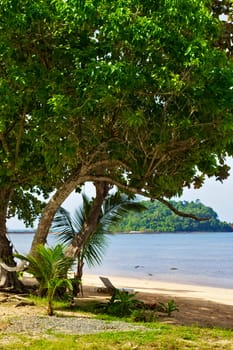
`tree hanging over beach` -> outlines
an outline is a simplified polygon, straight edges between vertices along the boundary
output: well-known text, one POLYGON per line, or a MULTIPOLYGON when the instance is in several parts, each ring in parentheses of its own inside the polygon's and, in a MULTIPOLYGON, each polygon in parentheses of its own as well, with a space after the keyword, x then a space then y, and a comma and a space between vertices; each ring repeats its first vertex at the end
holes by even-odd
MULTIPOLYGON (((19 209, 20 195, 13 206, 13 193, 27 194, 36 189, 46 194, 56 189, 55 193, 44 209, 32 248, 40 243, 44 244, 55 212, 70 193, 87 181, 99 182, 94 213, 97 219, 103 201, 108 192, 108 184, 117 186, 128 193, 140 193, 152 198, 164 201, 176 194, 181 194, 184 186, 201 187, 205 175, 222 180, 227 177, 228 169, 225 163, 225 155, 233 153, 232 146, 232 63, 218 43, 221 37, 221 23, 213 17, 208 1, 140 1, 136 0, 108 2, 102 0, 80 1, 20 1, 5 0, 0 2, 0 67, 0 104, 2 116, 0 127, 1 143, 0 161, 2 170, 0 179, 1 207, 1 224, 0 247, 5 236, 5 218, 10 208, 19 209), (16 153, 18 161, 11 171, 11 165, 16 153)), ((8 260, 7 254, 0 250, 2 260, 8 260)), ((36 214, 41 210, 37 207, 36 214)))
MULTIPOLYGON (((87 156, 81 157, 91 169, 92 180, 115 184, 127 191, 138 193, 163 201, 165 197, 169 198, 176 194, 181 194, 183 187, 193 185, 198 188, 203 184, 205 174, 221 180, 227 177, 228 169, 224 161, 227 149, 231 153, 232 119, 232 65, 218 45, 222 24, 217 24, 203 2, 171 1, 158 3, 131 1, 111 4, 96 2, 94 7, 89 3, 83 3, 82 11, 96 20, 85 23, 85 29, 80 36, 85 47, 77 51, 75 58, 79 68, 75 70, 76 99, 79 103, 79 132, 84 128, 91 135, 84 147, 87 156), (93 147, 98 152, 93 152, 89 147, 93 147), (100 163, 99 169, 92 167, 100 163)), ((42 216, 34 243, 43 243, 49 227, 49 216, 53 216, 56 207, 70 191, 71 187, 80 183, 80 169, 59 188, 42 216)), ((83 22, 84 15, 76 22, 71 20, 70 13, 66 6, 69 16, 67 26, 76 33, 83 22)))

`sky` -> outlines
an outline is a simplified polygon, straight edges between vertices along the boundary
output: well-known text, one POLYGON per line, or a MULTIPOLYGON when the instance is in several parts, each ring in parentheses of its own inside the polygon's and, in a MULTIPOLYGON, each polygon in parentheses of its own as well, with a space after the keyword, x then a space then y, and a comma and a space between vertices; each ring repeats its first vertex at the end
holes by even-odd
MULTIPOLYGON (((205 205, 211 207, 217 213, 220 220, 232 223, 233 221, 233 158, 228 158, 227 163, 231 168, 230 176, 222 183, 213 179, 206 179, 205 183, 201 189, 184 189, 183 195, 179 198, 175 198, 175 200, 179 200, 194 201, 198 199, 205 205)), ((75 208, 81 204, 81 195, 73 192, 65 201, 62 206, 68 210, 73 213, 75 208)), ((15 218, 11 218, 13 219, 8 220, 7 225, 8 229, 23 229, 25 228, 24 224, 15 218)), ((94 196, 94 188, 91 183, 87 183, 84 187, 84 191, 87 196, 94 196)))

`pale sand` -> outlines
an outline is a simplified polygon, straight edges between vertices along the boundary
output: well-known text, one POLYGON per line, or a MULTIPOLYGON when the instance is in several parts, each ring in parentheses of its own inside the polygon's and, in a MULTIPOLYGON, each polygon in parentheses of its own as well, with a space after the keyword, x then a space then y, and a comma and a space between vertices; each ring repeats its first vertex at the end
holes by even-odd
MULTIPOLYGON (((191 298, 209 301, 227 305, 233 305, 233 289, 217 288, 205 286, 183 284, 155 281, 151 280, 130 278, 105 276, 109 278, 114 286, 117 288, 128 288, 132 289, 136 292, 146 293, 150 293, 167 296, 173 297, 186 298, 191 298)), ((97 275, 84 274, 83 279, 83 285, 90 286, 95 288, 104 287, 102 283, 97 275)))

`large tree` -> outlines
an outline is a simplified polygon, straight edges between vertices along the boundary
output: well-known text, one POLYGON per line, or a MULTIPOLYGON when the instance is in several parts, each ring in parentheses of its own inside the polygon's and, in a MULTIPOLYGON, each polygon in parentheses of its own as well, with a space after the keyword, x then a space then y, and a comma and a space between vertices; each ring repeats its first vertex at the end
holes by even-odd
MULTIPOLYGON (((108 187, 103 182, 117 185, 127 191, 143 194, 162 201, 182 192, 183 186, 201 186, 204 174, 222 179, 228 174, 224 159, 227 151, 232 154, 232 64, 218 43, 221 36, 221 23, 213 17, 208 1, 183 0, 153 1, 125 0, 110 2, 102 0, 78 1, 21 1, 6 0, 0 1, 1 89, 1 108, 5 119, 12 123, 21 115, 33 126, 30 130, 22 128, 21 134, 29 141, 26 147, 28 157, 24 157, 24 148, 15 141, 13 149, 20 150, 18 166, 22 171, 17 175, 17 187, 11 176, 7 177, 11 190, 34 188, 49 191, 56 188, 55 194, 44 209, 32 249, 40 243, 44 244, 54 214, 71 191, 87 181, 101 182, 98 187, 92 215, 97 218, 108 187), (30 173, 38 167, 42 170, 36 178, 30 173), (27 181, 23 181, 24 170, 29 168, 27 181)), ((3 201, 5 214, 10 205, 6 194, 3 201)), ((2 159, 2 167, 7 171, 6 162, 2 159)), ((8 153, 2 139, 2 151, 8 153)), ((1 131, 6 136, 4 122, 1 131)))
MULTIPOLYGON (((161 2, 119 1, 112 3, 97 1, 87 3, 83 2, 83 8, 75 8, 72 3, 66 5, 63 14, 63 20, 69 28, 70 33, 76 33, 83 29, 76 43, 74 80, 75 90, 72 100, 67 106, 77 113, 74 119, 79 125, 77 140, 82 146, 78 153, 80 167, 60 186, 44 212, 34 241, 35 245, 44 242, 53 214, 66 196, 78 185, 82 182, 81 169, 88 169, 89 173, 88 179, 116 184, 126 190, 147 195, 165 202, 163 198, 181 194, 183 186, 201 186, 205 175, 214 176, 220 180, 226 178, 228 169, 224 162, 226 151, 232 152, 232 65, 218 44, 222 25, 215 20, 205 1, 173 1, 161 2), (75 20, 72 13, 80 14, 75 20), (79 104, 74 110, 74 103, 79 104), (87 133, 86 139, 82 138, 87 133)), ((54 113, 60 112, 55 108, 54 113)))

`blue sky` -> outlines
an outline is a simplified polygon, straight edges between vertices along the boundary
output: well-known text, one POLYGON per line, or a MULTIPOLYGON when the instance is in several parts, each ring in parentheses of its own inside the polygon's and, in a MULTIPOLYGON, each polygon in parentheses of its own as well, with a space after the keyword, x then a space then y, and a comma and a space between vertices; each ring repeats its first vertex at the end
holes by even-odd
MULTIPOLYGON (((182 197, 176 199, 179 200, 185 200, 190 201, 198 199, 204 204, 208 206, 212 207, 222 221, 233 222, 233 158, 229 158, 227 162, 231 167, 231 173, 228 179, 222 183, 213 179, 206 179, 205 183, 202 188, 197 190, 191 189, 185 189, 182 197)), ((80 195, 76 193, 72 193, 68 198, 63 204, 64 207, 71 212, 81 203, 80 195)), ((7 225, 8 229, 23 229, 24 227, 23 223, 19 221, 15 218, 9 219, 7 225)), ((94 195, 93 188, 92 184, 86 184, 84 190, 87 195, 90 196, 94 195)))

